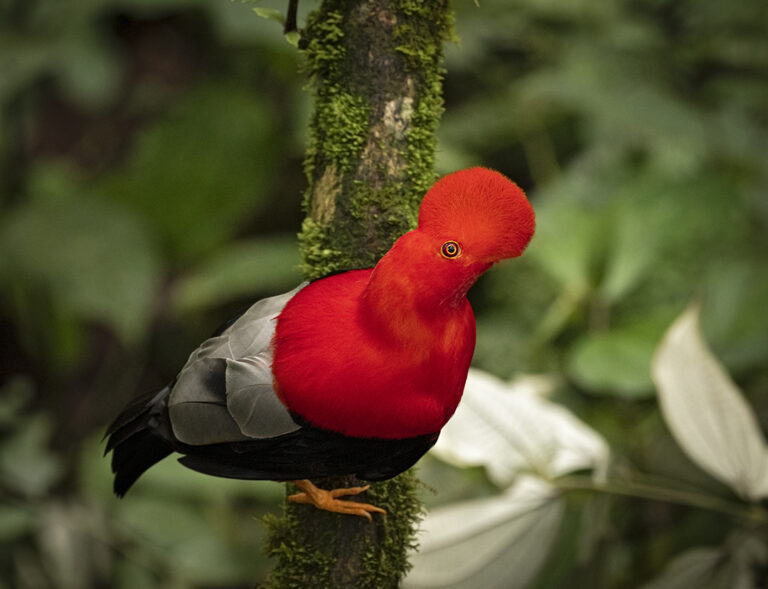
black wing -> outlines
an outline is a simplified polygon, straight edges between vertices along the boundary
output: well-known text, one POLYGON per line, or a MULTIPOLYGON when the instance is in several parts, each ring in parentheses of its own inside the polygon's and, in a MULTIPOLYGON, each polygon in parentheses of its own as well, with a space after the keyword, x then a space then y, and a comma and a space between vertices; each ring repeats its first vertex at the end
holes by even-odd
POLYGON ((272 439, 230 443, 182 449, 187 454, 178 460, 189 468, 208 474, 230 478, 251 479, 289 480, 353 474, 361 479, 375 481, 391 478, 413 466, 437 441, 438 433, 402 439, 357 438, 315 427, 294 416, 300 427, 297 431, 272 439))

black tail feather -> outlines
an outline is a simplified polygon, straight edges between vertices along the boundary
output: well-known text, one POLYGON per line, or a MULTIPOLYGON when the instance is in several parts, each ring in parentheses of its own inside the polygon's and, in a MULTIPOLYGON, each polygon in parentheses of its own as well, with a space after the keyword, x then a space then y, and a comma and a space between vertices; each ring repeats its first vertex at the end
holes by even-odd
POLYGON ((166 412, 166 405, 169 388, 167 387, 159 392, 142 396, 129 404, 112 423, 106 433, 108 437, 105 454, 112 450, 112 470, 115 475, 114 486, 114 493, 121 498, 137 479, 150 467, 172 453, 173 449, 167 438, 169 430, 166 412))

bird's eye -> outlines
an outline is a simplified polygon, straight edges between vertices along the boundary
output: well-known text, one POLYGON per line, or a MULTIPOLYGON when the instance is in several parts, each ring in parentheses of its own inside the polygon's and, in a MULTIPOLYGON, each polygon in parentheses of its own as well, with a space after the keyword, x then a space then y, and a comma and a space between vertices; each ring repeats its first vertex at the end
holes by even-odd
POLYGON ((460 253, 460 247, 458 243, 454 241, 447 241, 442 245, 441 250, 441 254, 446 258, 453 258, 457 257, 460 253))

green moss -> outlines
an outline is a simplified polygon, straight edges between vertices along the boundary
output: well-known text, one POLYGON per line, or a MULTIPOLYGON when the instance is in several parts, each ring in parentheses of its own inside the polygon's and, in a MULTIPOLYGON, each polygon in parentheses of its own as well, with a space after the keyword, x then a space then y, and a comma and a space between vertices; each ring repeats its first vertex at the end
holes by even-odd
POLYGON ((344 45, 343 15, 339 10, 328 9, 328 10, 312 12, 308 17, 306 28, 302 32, 300 45, 308 59, 305 68, 312 81, 328 79, 337 74, 339 66, 346 52, 344 45))
POLYGON ((442 71, 437 71, 430 74, 423 93, 414 110, 412 121, 412 126, 407 135, 407 149, 409 162, 408 175, 414 192, 423 196, 435 180, 434 167, 434 155, 436 147, 436 139, 435 135, 443 109, 443 101, 441 93, 442 81, 442 71))
POLYGON ((451 11, 446 9, 446 5, 438 2, 422 2, 415 0, 400 0, 395 3, 399 12, 408 17, 405 21, 397 25, 394 30, 394 38, 397 44, 396 50, 405 56, 407 64, 414 70, 423 72, 427 74, 437 66, 442 57, 442 46, 443 42, 456 39, 453 26, 453 16, 451 11))
MULTIPOLYGON (((319 511, 310 506, 290 506, 281 517, 270 515, 262 519, 268 533, 268 542, 264 548, 268 556, 281 559, 283 566, 276 568, 269 577, 267 586, 277 589, 300 589, 326 587, 339 587, 339 580, 354 576, 356 589, 395 589, 410 568, 407 558, 408 551, 416 548, 413 532, 423 515, 423 507, 418 497, 419 482, 411 470, 390 480, 373 485, 363 500, 384 508, 389 514, 385 516, 376 515, 372 523, 357 518, 319 511), (354 548, 362 553, 356 563, 361 570, 350 571, 344 570, 338 552, 340 542, 349 541, 345 536, 357 527, 364 531, 357 539, 363 543, 354 548), (308 512, 318 519, 313 526, 307 526, 304 517, 308 512)), ((328 479, 325 486, 329 488, 337 486, 340 481, 328 479)), ((296 489, 290 484, 289 493, 296 489)))
POLYGON ((347 171, 357 157, 366 137, 369 121, 369 106, 365 99, 352 93, 344 83, 343 66, 347 51, 345 45, 345 34, 342 26, 344 18, 341 12, 334 10, 313 12, 308 19, 307 26, 302 35, 302 43, 306 57, 305 68, 316 90, 314 115, 310 124, 309 142, 305 159, 305 171, 311 186, 316 166, 336 163, 341 171, 347 171))
POLYGON ((344 254, 341 250, 331 246, 330 235, 316 222, 308 217, 303 221, 301 231, 299 235, 299 245, 302 255, 301 269, 306 279, 311 280, 334 273, 339 267, 344 254))
POLYGON ((418 496, 419 481, 412 469, 390 480, 375 484, 369 492, 373 504, 383 507, 391 514, 397 514, 401 517, 386 516, 381 523, 384 529, 381 545, 368 547, 363 558, 363 567, 366 572, 366 577, 371 579, 373 587, 386 587, 395 581, 391 586, 396 587, 411 567, 407 557, 409 553, 417 548, 414 532, 424 515, 424 508, 418 496), (393 578, 392 571, 400 571, 399 578, 393 578))
MULTIPOLYGON (((336 559, 332 553, 321 551, 314 542, 315 538, 306 538, 300 519, 291 509, 285 509, 281 518, 271 514, 264 517, 263 522, 268 534, 268 539, 264 552, 270 557, 280 559, 282 566, 275 568, 270 575, 266 586, 278 589, 305 589, 310 586, 319 587, 332 585, 314 584, 310 583, 310 579, 329 579, 332 568, 336 559)), ((326 539, 332 542, 334 538, 326 539)))
MULTIPOLYGON (((363 98, 343 91, 335 87, 324 87, 317 97, 318 102, 315 116, 312 123, 312 140, 309 153, 315 158, 318 154, 318 146, 322 144, 322 156, 327 165, 336 164, 341 172, 349 171, 356 160, 365 142, 369 124, 370 107, 363 98)), ((311 173, 312 167, 307 173, 311 173)))

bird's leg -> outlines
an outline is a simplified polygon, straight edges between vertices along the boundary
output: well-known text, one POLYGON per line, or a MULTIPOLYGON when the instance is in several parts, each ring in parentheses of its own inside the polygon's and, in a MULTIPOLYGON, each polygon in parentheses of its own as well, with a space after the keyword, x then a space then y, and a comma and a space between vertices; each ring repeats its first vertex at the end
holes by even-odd
POLYGON ((386 514, 385 510, 371 504, 337 499, 338 497, 359 494, 367 490, 371 485, 358 487, 342 488, 331 490, 320 489, 307 479, 291 481, 304 492, 287 496, 288 500, 297 503, 311 504, 320 509, 340 513, 362 516, 372 521, 371 512, 386 514))

